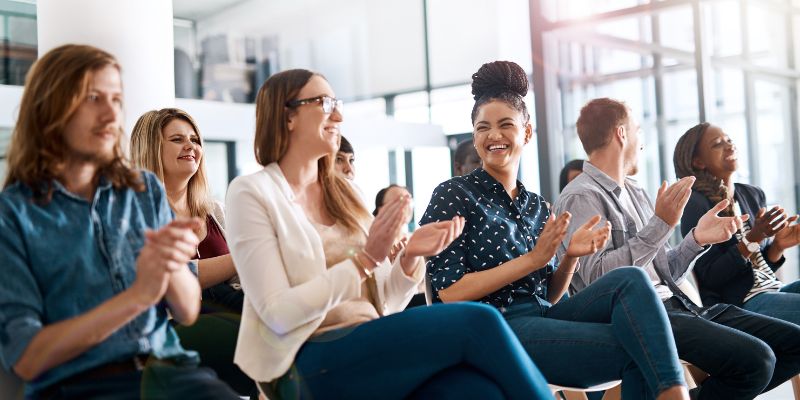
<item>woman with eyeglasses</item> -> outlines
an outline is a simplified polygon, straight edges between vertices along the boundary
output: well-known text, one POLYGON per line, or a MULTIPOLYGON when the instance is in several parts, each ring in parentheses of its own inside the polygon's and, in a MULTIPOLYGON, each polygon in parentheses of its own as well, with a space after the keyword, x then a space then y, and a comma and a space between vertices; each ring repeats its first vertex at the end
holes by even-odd
POLYGON ((241 331, 234 360, 267 393, 276 391, 285 396, 352 399, 452 397, 532 399, 551 397, 545 382, 497 312, 486 306, 467 304, 420 308, 401 312, 424 275, 423 257, 438 253, 462 232, 463 219, 455 218, 417 230, 392 264, 387 261, 392 243, 407 216, 408 196, 402 196, 383 207, 374 220, 349 183, 332 168, 340 139, 341 103, 324 77, 308 70, 297 69, 276 73, 265 82, 257 95, 255 155, 263 170, 233 180, 227 195, 229 245, 246 295, 241 331))

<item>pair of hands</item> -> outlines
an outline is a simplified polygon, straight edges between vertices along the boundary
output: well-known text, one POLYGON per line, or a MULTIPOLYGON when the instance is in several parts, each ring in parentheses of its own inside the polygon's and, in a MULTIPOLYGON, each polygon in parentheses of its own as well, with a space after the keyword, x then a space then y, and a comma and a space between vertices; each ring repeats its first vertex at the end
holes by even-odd
MULTIPOLYGON (((525 255, 531 258, 532 265, 539 267, 548 263, 555 255, 559 247, 565 238, 571 221, 571 215, 568 211, 556 217, 552 212, 542 232, 537 241, 533 250, 525 255)), ((599 215, 595 215, 574 232, 566 252, 566 256, 576 258, 592 254, 605 247, 610 236, 611 228, 610 222, 600 223, 603 218, 599 215)))
MULTIPOLYGON (((376 260, 381 261, 391 256, 392 260, 405 247, 405 259, 412 259, 418 257, 427 257, 437 255, 452 243, 462 233, 464 225, 464 217, 456 216, 450 220, 425 225, 419 228, 405 241, 395 242, 403 227, 410 218, 410 196, 405 195, 383 206, 371 225, 364 251, 376 260)), ((402 265, 404 268, 414 266, 415 262, 402 265)))
MULTIPOLYGON (((731 238, 734 234, 742 228, 743 223, 749 220, 749 215, 722 217, 718 215, 730 205, 730 200, 725 199, 718 203, 700 218, 694 231, 695 241, 702 246, 724 242, 731 238)), ((686 205, 691 195, 692 184, 696 181, 694 176, 685 177, 670 185, 664 181, 659 189, 655 205, 655 214, 671 227, 675 227, 679 223, 686 205)), ((797 236, 800 240, 800 231, 797 236)))
POLYGON ((139 294, 140 298, 145 304, 152 305, 160 301, 168 289, 170 276, 174 272, 186 269, 186 265, 196 254, 196 248, 199 242, 198 236, 195 232, 199 230, 202 222, 199 218, 175 219, 160 229, 155 231, 149 230, 145 232, 145 243, 141 250, 136 262, 137 273, 136 278, 131 288, 139 294))
POLYGON ((758 243, 769 237, 774 237, 773 245, 778 247, 780 251, 793 247, 800 244, 800 225, 794 224, 800 216, 796 215, 790 218, 783 207, 775 206, 769 210, 765 208, 761 208, 756 216, 753 226, 747 238, 749 241, 758 243))

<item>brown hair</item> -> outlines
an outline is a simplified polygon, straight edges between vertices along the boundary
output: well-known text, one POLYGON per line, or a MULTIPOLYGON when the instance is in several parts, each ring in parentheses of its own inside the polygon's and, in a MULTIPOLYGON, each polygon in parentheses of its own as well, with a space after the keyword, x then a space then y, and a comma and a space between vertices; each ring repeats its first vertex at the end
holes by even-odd
POLYGON ((576 127, 579 138, 587 155, 598 149, 603 148, 611 142, 615 129, 622 124, 627 123, 629 116, 627 106, 622 102, 608 98, 598 98, 590 101, 582 107, 579 117, 576 123, 576 127))
MULTIPOLYGON (((51 50, 34 63, 27 76, 17 119, 8 152, 8 173, 3 187, 19 182, 31 188, 34 199, 48 202, 52 196, 52 180, 56 179, 63 170, 68 150, 63 137, 63 131, 87 95, 93 73, 107 66, 112 66, 120 70, 119 62, 110 54, 95 47, 83 45, 64 45, 51 50)), ((109 180, 115 188, 130 187, 137 191, 146 190, 139 172, 128 165, 123 148, 123 129, 120 125, 120 135, 114 147, 114 157, 97 172, 109 180)))
POLYGON ((475 101, 471 114, 471 120, 474 126, 479 110, 483 105, 496 100, 503 102, 522 115, 523 124, 528 124, 530 117, 524 99, 528 91, 528 81, 526 73, 518 64, 508 61, 494 61, 482 65, 477 72, 472 75, 472 82, 471 86, 473 97, 475 101))
MULTIPOLYGON (((263 84, 258 93, 256 103, 256 128, 254 145, 256 160, 262 167, 281 160, 288 150, 290 133, 288 127, 288 115, 292 110, 287 107, 287 102, 293 100, 301 90, 315 75, 325 79, 322 75, 303 69, 293 69, 278 73, 272 76, 263 84)), ((349 183, 342 177, 334 172, 334 152, 318 159, 318 177, 323 193, 323 206, 332 218, 343 225, 350 232, 357 232, 361 230, 360 222, 368 219, 370 215, 349 183)))
MULTIPOLYGON (((693 164, 694 159, 697 154, 697 145, 702 139, 706 131, 712 124, 705 122, 692 127, 683 134, 678 141, 674 150, 673 161, 676 175, 679 179, 688 176, 695 176, 696 179, 693 185, 693 189, 704 195, 714 204, 728 198, 728 188, 721 179, 704 170, 696 169, 693 164)), ((734 216, 733 203, 719 214, 726 216, 734 216)))
MULTIPOLYGON (((137 120, 131 135, 131 160, 135 166, 154 172, 163 183, 164 179, 164 170, 162 160, 163 130, 171 121, 178 120, 187 122, 192 128, 200 140, 200 146, 203 147, 203 141, 196 123, 192 117, 184 111, 176 108, 163 108, 165 109, 148 111, 137 120)), ((187 187, 187 202, 191 216, 199 217, 205 219, 211 211, 212 201, 208 186, 205 164, 205 157, 201 157, 198 171, 189 179, 187 187)))

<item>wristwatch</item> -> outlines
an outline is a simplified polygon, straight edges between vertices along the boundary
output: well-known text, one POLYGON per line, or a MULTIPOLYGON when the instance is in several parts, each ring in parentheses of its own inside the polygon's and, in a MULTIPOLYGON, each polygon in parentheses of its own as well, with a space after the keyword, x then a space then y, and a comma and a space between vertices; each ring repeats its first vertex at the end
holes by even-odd
POLYGON ((760 245, 758 242, 751 242, 746 238, 746 234, 741 236, 741 241, 745 246, 747 250, 751 253, 754 253, 761 250, 760 245))

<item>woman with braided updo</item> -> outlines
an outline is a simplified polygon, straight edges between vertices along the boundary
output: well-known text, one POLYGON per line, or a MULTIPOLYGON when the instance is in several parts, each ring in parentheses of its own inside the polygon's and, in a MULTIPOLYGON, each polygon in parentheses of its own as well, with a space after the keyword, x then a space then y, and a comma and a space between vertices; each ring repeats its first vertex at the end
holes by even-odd
POLYGON ((783 254, 785 250, 800 244, 800 225, 793 224, 799 216, 788 217, 784 209, 778 205, 767 209, 765 194, 759 187, 733 182, 733 176, 738 168, 737 148, 721 128, 707 123, 702 123, 688 130, 678 141, 674 154, 675 171, 678 177, 691 176, 696 177, 691 197, 685 209, 681 222, 681 231, 685 236, 697 223, 698 219, 718 201, 729 199, 731 206, 722 212, 729 215, 738 214, 749 214, 751 218, 738 233, 727 242, 715 245, 697 260, 694 270, 704 305, 728 303, 740 306, 746 309, 800 325, 800 281, 785 285, 776 277, 775 272, 785 261, 783 254))
POLYGON ((600 216, 596 216, 579 228, 569 241, 565 256, 556 264, 554 256, 565 237, 570 220, 568 213, 555 217, 542 197, 527 191, 517 178, 522 149, 532 138, 532 129, 524 99, 528 89, 527 75, 517 64, 503 60, 485 64, 473 75, 472 92, 475 99, 472 115, 474 144, 483 164, 468 174, 450 179, 436 187, 420 225, 465 217, 464 230, 444 251, 428 260, 427 267, 434 298, 440 302, 479 301, 499 309, 549 383, 584 387, 622 378, 623 399, 688 399, 674 342, 665 311, 645 273, 636 268, 621 268, 609 273, 571 298, 561 299, 578 267, 577 259, 604 247, 610 235, 610 225, 599 225, 600 216))

